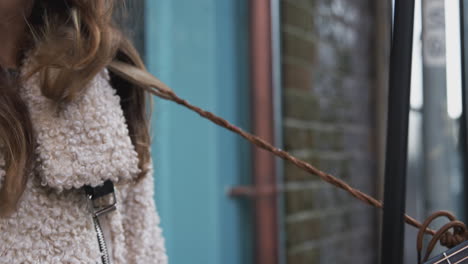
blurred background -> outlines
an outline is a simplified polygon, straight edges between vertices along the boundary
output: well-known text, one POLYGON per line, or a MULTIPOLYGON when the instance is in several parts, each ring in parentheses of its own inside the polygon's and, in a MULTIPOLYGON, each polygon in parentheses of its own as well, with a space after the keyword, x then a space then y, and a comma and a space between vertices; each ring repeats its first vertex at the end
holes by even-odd
MULTIPOLYGON (((392 20, 392 0, 130 0, 117 14, 117 20, 133 40, 151 72, 174 89, 177 94, 195 104, 220 115, 238 126, 261 136, 319 168, 380 199, 383 195, 383 183, 389 60, 392 20)), ((174 104, 155 98, 152 153, 155 167, 155 197, 163 226, 170 263, 238 264, 378 263, 381 213, 377 210, 362 204, 343 192, 251 146, 239 137, 174 104)), ((466 116, 463 99, 467 88, 463 82, 463 52, 461 22, 466 11, 460 9, 461 0, 416 0, 408 160, 407 213, 421 221, 435 210, 450 210, 463 220, 467 219, 466 156, 466 116)), ((416 229, 406 226, 405 263, 416 263, 416 229)))

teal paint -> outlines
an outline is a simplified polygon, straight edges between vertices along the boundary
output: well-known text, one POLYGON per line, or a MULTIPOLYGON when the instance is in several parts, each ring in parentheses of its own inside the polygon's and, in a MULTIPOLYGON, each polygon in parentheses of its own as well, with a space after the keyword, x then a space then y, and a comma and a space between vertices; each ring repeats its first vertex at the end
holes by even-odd
MULTIPOLYGON (((218 94, 217 109, 222 116, 242 127, 248 129, 250 122, 250 111, 248 69, 249 62, 248 57, 248 25, 248 17, 247 1, 222 0, 217 2, 217 47, 216 51, 217 59, 217 87, 218 94)), ((221 199, 221 223, 224 223, 219 231, 225 238, 222 248, 222 263, 249 263, 253 258, 251 254, 254 246, 251 226, 249 224, 252 220, 251 200, 229 199, 221 199)), ((221 158, 218 162, 218 175, 221 175, 220 181, 219 196, 225 195, 227 186, 246 185, 251 184, 250 166, 250 145, 238 136, 226 130, 218 130, 218 152, 221 153, 221 158)))
MULTIPOLYGON (((228 188, 240 184, 248 184, 250 155, 249 146, 238 137, 214 125, 195 114, 175 104, 156 99, 153 117, 153 145, 152 152, 155 169, 156 197, 171 264, 199 263, 210 264, 250 263, 252 245, 249 201, 228 198, 226 194, 228 188)), ((219 0, 146 0, 146 56, 148 69, 175 90, 177 94, 195 104, 219 114, 236 124, 248 129, 248 78, 247 6, 245 1, 219 0)))

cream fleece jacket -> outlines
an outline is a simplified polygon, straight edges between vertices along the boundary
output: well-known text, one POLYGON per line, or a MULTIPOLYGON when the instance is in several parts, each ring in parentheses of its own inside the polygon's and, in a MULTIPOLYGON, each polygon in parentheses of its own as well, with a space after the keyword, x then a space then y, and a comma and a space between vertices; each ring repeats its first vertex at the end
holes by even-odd
MULTIPOLYGON (((138 156, 130 139, 128 129, 116 90, 109 83, 109 72, 106 68, 91 81, 85 94, 58 112, 54 111, 51 102, 40 93, 37 76, 33 76, 24 83, 20 89, 20 94, 26 102, 30 111, 37 143, 35 164, 17 211, 9 218, 0 220, 0 263, 45 263, 49 264, 80 263, 101 263, 101 258, 91 213, 82 187, 85 185, 98 186, 108 179, 114 181, 117 198, 117 209, 102 218, 110 229, 111 237, 107 238, 111 243, 113 264, 135 263, 152 264, 167 264, 167 257, 159 218, 153 198, 153 164, 151 160, 150 170, 138 185, 134 179, 140 171, 138 167, 138 156)), ((4 159, 0 152, 0 187, 4 176, 4 159)))

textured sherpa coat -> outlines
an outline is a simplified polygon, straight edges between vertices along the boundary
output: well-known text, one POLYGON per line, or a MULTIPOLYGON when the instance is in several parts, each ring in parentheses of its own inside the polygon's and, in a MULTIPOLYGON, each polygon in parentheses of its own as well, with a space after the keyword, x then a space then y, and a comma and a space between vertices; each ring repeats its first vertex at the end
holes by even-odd
MULTIPOLYGON (((98 245, 96 232, 86 198, 82 186, 87 185, 96 186, 109 179, 115 183, 117 199, 117 209, 101 218, 102 228, 111 231, 106 238, 111 251, 111 258, 114 264, 135 263, 152 264, 168 263, 158 216, 153 199, 153 163, 150 170, 138 184, 134 180, 139 172, 137 153, 129 137, 129 133, 120 103, 120 98, 109 82, 109 72, 105 68, 93 79, 85 93, 59 112, 54 111, 50 100, 42 96, 36 75, 29 79, 20 87, 20 93, 27 104, 30 111, 37 142, 36 154, 37 158, 18 209, 10 218, 0 220, 0 263, 45 263, 50 264, 81 263, 102 263, 98 245)), ((0 187, 4 176, 4 157, 0 154, 0 187)))

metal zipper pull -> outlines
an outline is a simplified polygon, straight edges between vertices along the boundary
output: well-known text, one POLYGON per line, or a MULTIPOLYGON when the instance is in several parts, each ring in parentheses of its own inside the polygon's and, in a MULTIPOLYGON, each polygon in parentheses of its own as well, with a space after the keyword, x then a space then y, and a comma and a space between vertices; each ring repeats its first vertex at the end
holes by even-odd
POLYGON ((98 216, 115 210, 116 206, 117 200, 112 181, 106 180, 103 185, 94 187, 84 186, 85 191, 89 202, 90 210, 93 215, 98 216), (112 195, 112 202, 103 205, 102 200, 109 195, 112 195))
POLYGON ((115 210, 117 201, 113 183, 108 179, 103 185, 95 187, 85 186, 84 189, 89 202, 89 208, 92 215, 95 228, 97 234, 97 238, 100 251, 102 254, 102 264, 111 264, 108 249, 104 238, 104 234, 101 225, 99 221, 99 216, 106 214, 115 210), (111 203, 103 201, 106 196, 111 195, 111 203))

